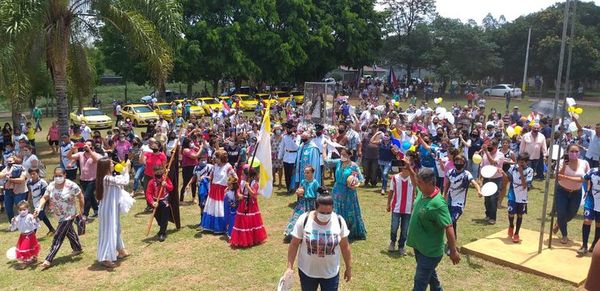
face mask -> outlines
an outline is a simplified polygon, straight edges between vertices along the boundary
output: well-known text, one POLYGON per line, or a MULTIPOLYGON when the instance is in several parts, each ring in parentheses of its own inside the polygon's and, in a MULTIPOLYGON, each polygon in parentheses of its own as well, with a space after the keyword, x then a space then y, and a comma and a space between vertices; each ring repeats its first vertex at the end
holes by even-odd
POLYGON ((160 180, 162 177, 162 175, 155 175, 155 177, 154 175, 155 179, 160 180))
POLYGON ((579 153, 573 152, 569 152, 569 159, 572 160, 577 160, 579 156, 579 153))
POLYGON ((532 133, 537 134, 539 131, 540 130, 534 129, 533 128, 532 133))
POLYGON ((316 134, 318 136, 320 136, 324 133, 321 131, 317 131, 316 134))
POLYGON ((461 170, 464 168, 464 164, 455 164, 455 168, 460 171, 461 170))
POLYGON ((24 217, 25 216, 29 213, 29 210, 27 209, 23 210, 20 210, 19 212, 20 216, 24 217))
POLYGON ((331 218, 331 213, 329 214, 324 214, 317 212, 317 214, 316 215, 318 220, 322 222, 329 222, 331 218))
POLYGON ((388 136, 384 136, 383 139, 385 141, 389 141, 390 139, 390 137, 388 136))
POLYGON ((23 155, 25 156, 29 156, 30 154, 30 152, 28 151, 23 151, 23 155))
POLYGON ((151 150, 155 153, 158 153, 159 151, 159 149, 158 148, 154 148, 151 150))
POLYGON ((56 184, 60 184, 59 185, 64 183, 65 181, 65 177, 54 177, 54 181, 56 184))
POLYGON ((344 156, 340 157, 340 159, 343 163, 344 162, 348 161, 348 158, 346 157, 342 157, 344 156))
POLYGON ((15 163, 9 162, 8 162, 7 165, 9 167, 10 167, 15 163))
POLYGON ((280 135, 282 133, 281 130, 277 130, 274 132, 278 135, 280 135))
POLYGON ((307 143, 308 141, 308 139, 301 139, 302 143, 307 143))
POLYGON ((491 152, 492 150, 493 152, 494 147, 487 147, 487 150, 491 152))

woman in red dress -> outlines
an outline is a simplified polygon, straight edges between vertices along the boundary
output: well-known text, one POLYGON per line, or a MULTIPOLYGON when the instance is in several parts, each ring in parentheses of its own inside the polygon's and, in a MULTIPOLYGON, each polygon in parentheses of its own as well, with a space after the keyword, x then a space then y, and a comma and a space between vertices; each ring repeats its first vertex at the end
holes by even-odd
POLYGON ((263 224, 262 217, 259 209, 257 200, 259 184, 256 170, 253 168, 247 169, 247 180, 241 180, 240 185, 240 191, 238 192, 239 206, 238 206, 230 242, 231 247, 250 247, 261 243, 265 241, 267 237, 267 234, 263 224))

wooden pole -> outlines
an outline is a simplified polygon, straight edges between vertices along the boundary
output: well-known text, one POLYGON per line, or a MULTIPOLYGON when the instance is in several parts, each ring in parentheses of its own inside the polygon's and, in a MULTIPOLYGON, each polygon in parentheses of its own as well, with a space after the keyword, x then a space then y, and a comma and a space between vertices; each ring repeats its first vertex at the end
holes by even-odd
MULTIPOLYGON (((171 157, 163 175, 163 180, 166 176, 167 177, 175 156, 175 153, 177 153, 177 147, 179 146, 179 142, 181 138, 184 131, 183 129, 185 128, 185 124, 182 124, 180 135, 178 139, 177 138, 175 146, 172 150, 171 153, 171 157)), ((146 236, 148 236, 151 230, 155 214, 157 210, 158 206, 153 208, 152 214, 149 219, 147 226, 146 236)), ((161 197, 164 192, 164 188, 161 184, 158 195, 154 198, 160 200, 161 197)))

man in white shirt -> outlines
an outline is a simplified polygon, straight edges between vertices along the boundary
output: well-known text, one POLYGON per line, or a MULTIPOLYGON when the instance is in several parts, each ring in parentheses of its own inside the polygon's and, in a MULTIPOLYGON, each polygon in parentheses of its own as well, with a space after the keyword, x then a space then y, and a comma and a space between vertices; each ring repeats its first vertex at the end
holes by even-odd
POLYGON ((292 191, 291 179, 294 173, 295 163, 299 146, 297 142, 294 133, 294 128, 293 123, 289 122, 285 124, 286 129, 286 133, 283 137, 278 150, 278 159, 283 160, 284 174, 287 188, 288 192, 292 191))
POLYGON ((158 133, 167 134, 169 130, 169 123, 161 116, 160 116, 158 121, 155 126, 156 133, 158 133))
POLYGON ((90 127, 83 121, 82 122, 80 128, 81 134, 83 139, 86 140, 91 139, 92 131, 90 127))

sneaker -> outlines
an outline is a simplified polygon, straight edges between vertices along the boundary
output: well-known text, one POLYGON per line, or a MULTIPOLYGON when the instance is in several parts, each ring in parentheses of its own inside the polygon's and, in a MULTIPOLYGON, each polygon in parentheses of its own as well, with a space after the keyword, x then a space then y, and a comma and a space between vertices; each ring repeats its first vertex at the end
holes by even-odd
POLYGON ((486 216, 484 219, 487 223, 488 222, 490 221, 490 218, 486 216))
POLYGON ((514 233, 514 228, 510 227, 508 229, 508 237, 513 237, 514 233))
POLYGON ((385 190, 383 189, 382 188, 381 193, 382 196, 385 195, 385 190))
POLYGON ((512 238, 513 243, 517 243, 521 242, 520 238, 518 234, 515 234, 512 238))
POLYGON ((93 215, 89 216, 89 218, 94 219, 98 217, 98 213, 94 213, 93 215))
POLYGON ((152 207, 148 206, 144 209, 144 212, 152 212, 152 207))
POLYGON ((395 243, 394 242, 390 242, 388 248, 388 252, 394 252, 396 251, 395 247, 395 243))
POLYGON ((493 225, 497 222, 493 219, 491 219, 487 222, 491 225, 493 225))
POLYGON ((587 247, 586 246, 583 246, 577 251, 578 257, 586 256, 584 255, 589 251, 587 247))
POLYGON ((163 242, 165 241, 166 237, 166 235, 164 234, 159 234, 158 237, 158 241, 163 242))
POLYGON ((406 254, 406 252, 404 248, 399 248, 399 255, 401 256, 405 256, 406 254))
POLYGON ((567 236, 563 236, 560 241, 562 245, 563 244, 567 244, 569 241, 569 240, 567 236))

